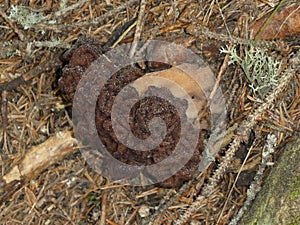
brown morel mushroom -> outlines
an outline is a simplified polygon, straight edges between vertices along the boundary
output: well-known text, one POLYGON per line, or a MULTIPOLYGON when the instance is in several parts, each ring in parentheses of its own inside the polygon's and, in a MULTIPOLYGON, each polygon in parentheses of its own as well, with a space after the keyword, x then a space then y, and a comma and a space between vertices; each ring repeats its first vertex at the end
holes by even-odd
MULTIPOLYGON (((101 91, 98 98, 95 115, 96 115, 95 121, 97 130, 99 137, 109 153, 116 159, 124 163, 131 165, 154 165, 168 157, 172 152, 179 141, 180 137, 180 120, 187 120, 187 117, 180 118, 175 106, 169 102, 159 97, 151 96, 151 92, 158 91, 169 98, 173 99, 175 103, 181 105, 180 109, 184 115, 188 107, 187 101, 174 96, 167 87, 149 87, 147 91, 151 97, 144 98, 134 105, 130 113, 129 124, 133 133, 137 138, 144 139, 150 136, 149 123, 154 117, 158 117, 165 121, 166 129, 166 134, 163 140, 157 148, 147 151, 138 151, 130 148, 119 142, 114 131, 112 126, 111 111, 116 96, 126 85, 145 75, 147 73, 140 68, 133 66, 127 66, 111 76, 101 91)), ((74 47, 67 51, 62 57, 66 63, 62 71, 62 75, 59 81, 59 87, 65 95, 66 101, 72 101, 77 85, 83 74, 91 63, 100 56, 103 52, 101 45, 95 40, 91 38, 83 38, 78 40, 74 47)), ((204 132, 200 132, 197 145, 193 155, 183 168, 174 175, 166 180, 157 184, 162 187, 178 187, 185 181, 190 180, 198 167, 203 147, 204 132)), ((105 166, 113 171, 115 165, 111 164, 105 166)), ((187 139, 182 142, 183 144, 190 142, 188 134, 187 139)), ((180 155, 177 162, 173 163, 181 163, 180 155)), ((125 113, 119 117, 128 116, 125 113)), ((126 136, 126 130, 121 134, 126 136)), ((155 64, 155 70, 157 70, 157 64, 155 64)), ((163 170, 161 167, 156 170, 163 170)), ((164 70, 166 65, 162 65, 164 70)))

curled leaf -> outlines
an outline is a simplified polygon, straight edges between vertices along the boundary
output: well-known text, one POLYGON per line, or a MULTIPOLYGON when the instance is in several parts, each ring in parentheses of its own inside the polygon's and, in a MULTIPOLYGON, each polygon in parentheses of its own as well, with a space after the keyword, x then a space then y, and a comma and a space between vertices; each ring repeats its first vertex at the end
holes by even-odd
MULTIPOLYGON (((271 40, 277 38, 283 39, 296 36, 300 34, 300 5, 292 5, 294 6, 285 7, 281 8, 274 16, 266 27, 262 32, 260 39, 265 40, 271 40)), ((252 37, 256 37, 270 16, 272 11, 261 18, 253 22, 250 27, 252 31, 252 37)))

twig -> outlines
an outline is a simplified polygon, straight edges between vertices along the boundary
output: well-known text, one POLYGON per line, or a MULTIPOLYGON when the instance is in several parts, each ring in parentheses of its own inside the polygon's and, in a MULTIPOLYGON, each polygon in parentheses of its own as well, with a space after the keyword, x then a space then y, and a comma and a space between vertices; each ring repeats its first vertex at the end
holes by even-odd
POLYGON ((32 44, 32 46, 38 47, 42 47, 55 48, 53 47, 63 48, 67 49, 71 47, 72 46, 68 43, 64 41, 58 40, 53 40, 49 41, 35 41, 27 44, 32 44))
POLYGON ((226 200, 222 208, 222 210, 220 214, 218 219, 217 224, 219 223, 222 217, 228 203, 231 197, 233 191, 235 187, 239 177, 248 159, 249 158, 255 143, 256 142, 254 142, 248 151, 246 156, 237 174, 233 184, 232 183, 232 187, 231 187, 229 192, 226 198, 226 200))
POLYGON ((159 205, 158 209, 155 212, 150 218, 148 218, 142 222, 142 225, 153 225, 160 224, 159 220, 162 213, 170 207, 173 203, 183 192, 189 188, 192 182, 192 180, 189 181, 189 182, 185 184, 174 194, 174 190, 169 190, 168 192, 163 198, 160 202, 159 205))
MULTIPOLYGON (((221 81, 222 75, 223 75, 225 70, 227 67, 229 59, 230 58, 229 54, 226 54, 226 55, 223 61, 222 65, 220 69, 212 91, 211 92, 210 96, 209 97, 210 102, 214 97, 218 89, 220 81, 221 81)), ((232 44, 230 44, 230 49, 232 46, 232 44)))
POLYGON ((260 190, 261 189, 261 185, 260 185, 263 178, 263 175, 267 165, 271 158, 271 154, 273 154, 275 145, 277 140, 276 136, 273 134, 268 134, 267 139, 265 147, 265 151, 263 151, 262 156, 262 160, 258 170, 248 190, 247 191, 247 198, 245 202, 242 207, 239 211, 237 215, 233 218, 229 224, 230 225, 237 225, 239 221, 247 210, 250 204, 254 199, 256 195, 260 190))
POLYGON ((2 131, 2 139, 0 143, 0 149, 7 149, 6 133, 7 123, 8 125, 7 116, 8 114, 7 109, 7 91, 3 91, 1 95, 1 111, 2 127, 1 125, 2 131))
POLYGON ((138 212, 139 208, 136 208, 133 212, 129 217, 125 224, 126 225, 131 225, 132 223, 132 221, 138 212))
POLYGON ((58 18, 62 16, 67 12, 75 9, 78 7, 79 7, 85 3, 89 1, 90 0, 81 0, 76 3, 68 7, 62 9, 54 13, 54 15, 57 19, 58 18))
POLYGON ((212 16, 213 10, 213 5, 215 4, 215 0, 212 0, 210 4, 209 10, 206 10, 206 12, 204 16, 203 21, 205 24, 209 24, 208 23, 210 19, 211 14, 212 16))
MULTIPOLYGON (((195 25, 194 29, 190 29, 189 31, 192 35, 197 37, 201 35, 202 34, 209 38, 210 38, 225 42, 229 42, 235 44, 240 44, 249 46, 253 46, 254 44, 254 40, 251 40, 238 37, 234 36, 230 36, 223 34, 210 31, 208 28, 196 22, 194 25, 195 25)), ((285 43, 283 42, 267 41, 263 41, 259 40, 261 41, 257 41, 255 46, 257 47, 266 48, 277 49, 281 50, 285 48, 285 43)))
POLYGON ((137 17, 134 18, 127 22, 122 26, 119 27, 114 31, 109 39, 103 47, 104 51, 108 51, 110 47, 111 48, 114 48, 128 33, 136 24, 137 17))
POLYGON ((106 190, 104 190, 102 195, 101 210, 101 214, 100 225, 105 225, 106 223, 106 211, 107 201, 108 191, 106 190))
POLYGON ((77 26, 82 26, 86 24, 93 25, 98 24, 102 22, 106 19, 115 15, 116 15, 124 9, 125 9, 130 6, 138 2, 138 0, 129 0, 118 7, 114 9, 111 10, 102 16, 99 17, 94 19, 95 20, 83 22, 75 24, 72 24, 72 26, 79 27, 77 26))
POLYGON ((224 20, 224 25, 229 36, 231 37, 231 35, 230 31, 226 22, 226 19, 222 11, 220 4, 218 0, 216 0, 217 6, 218 4, 218 9, 222 18, 223 22, 224 20))
POLYGON ((140 4, 140 8, 138 17, 137 22, 136 29, 133 42, 132 43, 131 48, 129 52, 129 57, 132 58, 133 58, 134 54, 135 54, 138 42, 140 39, 141 34, 143 25, 144 23, 144 19, 146 3, 147 3, 146 0, 141 0, 140 4))

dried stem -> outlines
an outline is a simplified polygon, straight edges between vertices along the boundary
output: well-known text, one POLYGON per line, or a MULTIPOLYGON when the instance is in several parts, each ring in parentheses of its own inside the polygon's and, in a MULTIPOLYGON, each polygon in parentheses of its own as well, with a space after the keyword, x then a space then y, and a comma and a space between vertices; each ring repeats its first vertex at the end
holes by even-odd
POLYGON ((136 29, 134 37, 134 41, 132 43, 131 48, 129 53, 129 57, 132 58, 134 55, 135 54, 138 42, 140 39, 143 26, 144 22, 145 9, 147 1, 145 0, 141 0, 140 5, 140 9, 137 21, 136 29))
MULTIPOLYGON (((251 46, 255 45, 253 40, 245 39, 238 37, 234 36, 230 36, 210 31, 208 28, 196 22, 195 24, 195 28, 191 30, 192 35, 196 37, 202 35, 200 34, 204 34, 207 38, 212 38, 221 41, 225 42, 229 42, 233 44, 239 44, 244 45, 251 46)), ((268 48, 273 49, 280 49, 278 50, 284 49, 285 42, 265 41, 257 41, 255 44, 256 47, 268 48)))
MULTIPOLYGON (((270 133, 267 137, 266 145, 265 146, 265 150, 262 154, 262 159, 261 163, 252 183, 247 191, 247 198, 243 206, 239 211, 237 215, 232 219, 229 225, 237 225, 239 221, 247 210, 250 204, 254 199, 257 193, 260 191, 261 187, 261 180, 262 182, 264 172, 267 166, 267 164, 270 160, 271 159, 271 155, 274 151, 274 147, 276 143, 277 139, 275 135, 270 133)), ((219 220, 220 221, 222 215, 221 213, 219 220)), ((224 205, 223 212, 225 208, 225 206, 224 205)))

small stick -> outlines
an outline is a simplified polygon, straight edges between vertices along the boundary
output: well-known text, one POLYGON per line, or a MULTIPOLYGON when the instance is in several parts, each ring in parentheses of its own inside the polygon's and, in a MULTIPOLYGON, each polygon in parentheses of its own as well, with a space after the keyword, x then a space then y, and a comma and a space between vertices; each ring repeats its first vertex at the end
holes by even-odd
MULTIPOLYGON (((235 44, 239 44, 249 46, 253 46, 254 42, 254 40, 241 38, 239 37, 233 36, 229 36, 224 34, 211 31, 206 27, 196 22, 195 24, 195 28, 191 30, 191 36, 192 34, 196 38, 202 34, 206 36, 206 37, 225 42, 227 42, 235 44)), ((286 47, 286 43, 282 41, 278 42, 274 41, 264 41, 260 40, 255 43, 257 47, 268 48, 282 50, 286 47)))
POLYGON ((80 6, 87 2, 89 0, 82 0, 68 7, 62 9, 54 13, 55 18, 58 18, 64 15, 65 13, 66 15, 66 12, 76 9, 80 6))
POLYGON ((102 195, 101 210, 102 213, 101 214, 100 225, 105 225, 106 223, 106 210, 108 195, 108 191, 106 190, 104 190, 102 195))
POLYGON ((106 44, 103 47, 105 51, 109 50, 109 48, 114 48, 128 33, 136 24, 137 17, 135 17, 127 22, 122 26, 118 27, 113 33, 106 44))
POLYGON ((107 19, 116 15, 123 10, 132 5, 138 2, 138 0, 130 0, 104 14, 92 20, 85 21, 71 24, 64 24, 54 25, 42 23, 36 25, 34 28, 40 28, 48 30, 52 30, 57 32, 57 31, 68 28, 81 27, 88 25, 90 26, 93 25, 98 25, 102 23, 107 19))
POLYGON ((3 135, 2 140, 0 143, 0 149, 5 149, 6 145, 6 130, 8 122, 7 119, 8 112, 7 111, 7 91, 3 91, 1 97, 1 103, 2 101, 1 110, 2 127, 2 129, 3 133, 1 134, 3 135))
POLYGON ((133 58, 134 54, 135 54, 138 42, 140 40, 142 29, 144 22, 145 9, 147 2, 145 0, 141 0, 140 5, 140 9, 137 21, 136 29, 133 42, 132 43, 131 48, 129 53, 129 57, 132 58, 133 58))
MULTIPOLYGON (((216 93, 219 86, 219 84, 226 68, 227 68, 228 62, 230 58, 229 54, 226 54, 226 55, 223 62, 218 74, 217 78, 215 82, 215 84, 212 91, 211 92, 210 96, 209 97, 210 102, 214 97, 216 93)), ((232 47, 232 44, 229 44, 230 48, 232 47)))

